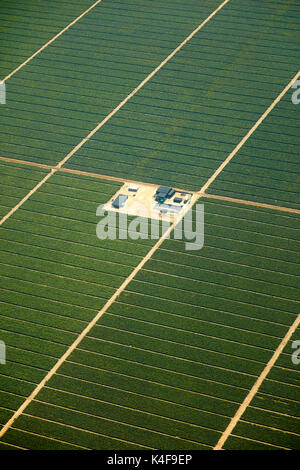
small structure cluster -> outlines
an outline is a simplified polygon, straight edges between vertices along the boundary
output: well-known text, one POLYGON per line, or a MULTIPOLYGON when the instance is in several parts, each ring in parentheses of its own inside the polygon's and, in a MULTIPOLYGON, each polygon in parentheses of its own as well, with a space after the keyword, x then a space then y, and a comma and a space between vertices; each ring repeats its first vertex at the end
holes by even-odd
POLYGON ((157 187, 152 185, 143 184, 139 185, 129 183, 125 183, 121 189, 118 192, 106 205, 106 210, 113 210, 131 215, 141 215, 137 213, 141 207, 145 207, 145 213, 149 218, 163 219, 171 214, 174 216, 181 213, 181 212, 192 199, 193 194, 191 193, 179 191, 167 186, 161 186, 157 187))
POLYGON ((166 199, 170 199, 174 196, 175 192, 175 190, 170 187, 162 186, 160 186, 156 191, 155 196, 155 200, 161 204, 165 202, 166 199))
POLYGON ((176 192, 173 188, 164 186, 160 186, 157 190, 155 194, 155 200, 158 204, 154 205, 154 209, 164 214, 169 213, 178 213, 182 211, 183 206, 189 202, 193 194, 182 192, 176 192), (165 202, 168 200, 170 202, 165 202))

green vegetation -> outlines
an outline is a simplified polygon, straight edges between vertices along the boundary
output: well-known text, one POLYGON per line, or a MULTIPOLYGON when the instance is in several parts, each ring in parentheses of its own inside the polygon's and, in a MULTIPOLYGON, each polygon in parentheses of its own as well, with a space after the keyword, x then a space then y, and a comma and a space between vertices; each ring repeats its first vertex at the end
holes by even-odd
MULTIPOLYGON (((42 390, 16 423, 17 432, 25 435, 30 448, 48 448, 47 441, 30 440, 27 431, 53 438, 71 445, 100 449, 147 448, 174 449, 208 449, 213 447, 295 318, 294 307, 295 276, 290 270, 291 264, 297 260, 292 243, 297 217, 263 209, 204 199, 206 223, 209 228, 203 249, 192 253, 184 251, 184 241, 166 240, 138 274, 42 390), (221 253, 227 253, 229 240, 231 244, 232 262, 209 258, 212 246, 221 253), (281 241, 286 244, 280 270, 276 270, 277 254, 281 241), (254 257, 265 260, 268 253, 268 265, 251 267, 254 257), (281 292, 277 289, 284 283, 287 287, 281 292), (169 257, 161 261, 164 254, 169 257)), ((267 408, 272 405, 271 390, 286 398, 286 403, 296 396, 292 389, 296 384, 296 371, 286 374, 282 368, 289 359, 286 351, 278 366, 274 369, 228 441, 228 448, 298 448, 297 421, 290 409, 285 408, 285 417, 267 408)), ((43 327, 44 335, 50 339, 52 346, 45 358, 37 348, 36 361, 45 368, 61 346, 61 338, 72 340, 74 325, 70 333, 50 330, 48 324, 43 327)), ((4 441, 10 443, 16 442, 13 429, 6 434, 4 441)), ((28 325, 28 331, 38 335, 39 328, 28 325)), ((24 375, 25 371, 16 369, 16 374, 24 375)), ((24 355, 24 363, 32 359, 24 355)), ((26 341, 26 327, 22 332, 26 341)))
MULTIPOLYGON (((8 157, 51 164, 58 163, 108 114, 203 20, 219 5, 219 0, 206 0, 196 6, 194 0, 186 0, 184 7, 179 0, 167 0, 163 2, 143 0, 125 2, 104 0, 69 29, 7 82, 7 105, 1 107, 2 122, 0 136, 1 153, 8 157)), ((23 56, 29 57, 36 50, 94 2, 85 0, 79 3, 74 0, 65 2, 56 0, 44 9, 44 2, 30 0, 28 9, 21 10, 6 0, 0 10, 4 10, 3 25, 7 32, 1 48, 4 54, 1 71, 11 70, 23 60, 23 56)))
MULTIPOLYGON (((1 387, 4 393, 10 393, 1 404, 2 419, 3 424, 20 403, 20 396, 26 397, 35 384, 40 382, 73 341, 127 277, 133 268, 148 251, 150 241, 137 242, 116 240, 103 241, 96 238, 96 210, 99 204, 107 201, 121 185, 84 177, 56 174, 37 192, 2 226, 0 242, 0 255, 1 277, 0 282, 1 338, 7 345, 7 364, 1 370, 1 387), (19 397, 16 402, 15 395, 19 397)), ((13 194, 17 194, 16 202, 34 186, 33 181, 43 176, 43 172, 18 165, 2 164, 7 176, 3 176, 1 190, 5 195, 8 186, 13 194)), ((6 213, 11 207, 5 207, 6 213)))
MULTIPOLYGON (((200 251, 185 251, 185 240, 166 239, 17 419, 1 439, 0 449, 142 449, 212 449, 299 313, 299 215, 205 198, 198 200, 205 204, 205 244, 200 251)), ((298 11, 294 2, 240 2, 232 0, 145 85, 110 121, 75 153, 67 164, 70 168, 184 188, 199 190, 297 72, 298 11)), ((7 422, 155 244, 154 240, 99 240, 96 236, 96 208, 119 190, 121 183, 56 171, 0 228, 0 340, 7 344, 7 363, 0 366, 0 428, 7 422)), ((7 81, 7 104, 1 107, 1 156, 56 165, 220 4, 220 0, 187 1, 105 0, 7 81)), ((208 192, 299 208, 298 190, 295 185, 300 166, 295 159, 297 141, 297 107, 291 103, 289 92, 210 187, 208 192)), ((299 369, 291 362, 292 341, 300 338, 298 327, 224 446, 228 449, 299 449, 299 369)), ((6 75, 88 7, 93 1, 28 1, 25 9, 5 0, 0 5, 0 24, 6 33, 0 46, 2 75, 6 75)), ((0 162, 0 218, 9 212, 49 171, 26 165, 0 162)))
POLYGON ((19 164, 11 163, 0 161, 0 219, 8 213, 12 208, 16 206, 23 197, 32 189, 33 189, 40 180, 47 175, 48 171, 41 169, 19 164))
POLYGON ((300 209, 299 181, 300 167, 298 159, 298 149, 300 144, 299 131, 299 106, 292 103, 292 94, 295 90, 291 89, 287 93, 238 153, 209 189, 211 193, 277 205, 300 209))
MULTIPOLYGON (((67 163, 68 167, 156 183, 171 185, 181 188, 199 190, 245 135, 296 73, 298 69, 296 45, 297 23, 299 12, 292 3, 284 7, 276 2, 257 2, 241 6, 237 1, 231 1, 188 43, 98 132, 67 163), (111 160, 116 163, 112 169, 111 160)), ((220 185, 220 194, 224 189, 231 195, 256 194, 256 200, 265 202, 265 197, 277 199, 288 189, 290 197, 285 201, 294 201, 296 175, 293 171, 297 170, 296 151, 297 127, 295 123, 297 106, 292 105, 289 94, 284 110, 277 112, 264 133, 258 131, 251 154, 247 153, 250 160, 248 167, 239 164, 240 158, 235 159, 237 167, 226 187, 220 185), (277 198, 271 190, 266 194, 266 186, 271 182, 276 193, 280 186, 282 192, 277 198), (266 160, 273 148, 277 150, 271 160, 266 160), (265 167, 274 169, 267 175, 265 167), (261 191, 257 193, 256 185, 261 185, 261 191)), ((194 17, 194 13, 187 8, 184 15, 194 17)), ((156 38, 152 41, 150 50, 160 40, 156 38)), ((116 71, 107 72, 114 80, 116 71)), ((150 53, 148 47, 145 57, 150 53)))
POLYGON ((42 46, 78 16, 83 10, 88 8, 91 4, 91 0, 83 0, 79 3, 75 0, 69 0, 66 2, 55 0, 46 3, 41 0, 28 0, 23 6, 14 0, 2 0, 0 7, 0 25, 2 30, 5 30, 5 34, 2 39, 0 47, 1 57, 0 65, 1 67, 1 79, 8 74, 34 53, 42 46))

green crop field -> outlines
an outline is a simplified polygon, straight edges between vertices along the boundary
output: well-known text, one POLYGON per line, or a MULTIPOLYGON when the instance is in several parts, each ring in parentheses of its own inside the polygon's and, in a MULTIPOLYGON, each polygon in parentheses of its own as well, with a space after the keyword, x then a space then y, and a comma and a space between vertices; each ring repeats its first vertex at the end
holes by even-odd
MULTIPOLYGON (((297 71, 299 56, 295 42, 300 15, 299 10, 291 18, 291 12, 279 6, 277 2, 247 2, 247 8, 240 6, 240 2, 234 1, 229 4, 152 79, 130 101, 121 111, 74 156, 67 166, 106 174, 171 185, 197 191, 257 120, 270 102, 297 71), (284 58, 277 50, 284 46, 284 58), (111 169, 111 158, 118 163, 111 169), (277 27, 280 21, 281 29, 277 27)), ((269 149, 279 141, 284 151, 293 150, 287 161, 297 163, 295 150, 297 130, 295 113, 299 114, 297 109, 292 109, 288 120, 267 124, 265 148, 269 149), (282 126, 293 141, 290 150, 278 135, 273 145, 271 141, 275 126, 282 126)), ((264 200, 264 194, 261 190, 258 200, 264 200)), ((235 174, 234 182, 238 181, 235 174)), ((286 158, 281 154, 281 160, 286 158)))
POLYGON ((300 450, 300 368, 295 344, 300 341, 299 310, 299 241, 300 215, 298 146, 299 109, 298 92, 291 88, 299 68, 298 38, 300 11, 298 1, 256 0, 186 0, 101 0, 3 1, 0 6, 0 78, 6 85, 6 104, 0 104, 0 347, 5 343, 5 362, 0 355, 0 450, 22 449, 45 450, 210 450, 221 447, 228 450, 300 450), (193 206, 194 223, 180 240, 174 236, 151 239, 142 226, 140 239, 126 238, 117 218, 118 238, 101 240, 96 236, 98 206, 107 202, 127 180, 171 186, 198 193, 197 204, 204 204, 204 243, 187 251, 186 243, 195 228, 196 210, 193 206), (242 407, 235 426, 229 428, 242 407))
POLYGON ((0 203, 0 218, 4 217, 28 192, 30 190, 47 174, 48 171, 22 165, 0 161, 0 168, 1 172, 0 177, 0 192, 1 196, 0 203))
MULTIPOLYGON (((127 448, 204 449, 212 447, 284 335, 295 316, 297 243, 294 238, 299 217, 279 214, 260 209, 225 203, 214 203, 204 199, 206 214, 206 240, 204 248, 192 255, 184 250, 184 241, 167 240, 149 261, 48 383, 4 438, 4 442, 13 443, 19 439, 31 448, 45 448, 50 437, 64 442, 55 444, 59 448, 82 447, 122 449, 127 448), (217 260, 212 259, 211 252, 220 254, 217 260)), ((229 448, 238 446, 244 436, 250 439, 250 448, 299 448, 299 438, 297 431, 297 404, 291 398, 296 398, 297 368, 292 365, 288 348, 257 398, 258 403, 249 409, 229 442, 229 448), (280 393, 280 409, 266 408, 272 400, 270 396, 270 383, 274 394, 285 386, 286 394, 280 393), (273 430, 266 433, 268 422, 273 430), (274 430, 274 421, 278 423, 279 429, 274 430)), ((72 320, 64 318, 64 330, 73 326, 72 320)), ((67 344, 69 332, 64 331, 60 333, 67 344)), ((28 334, 34 335, 34 327, 28 324, 28 334)), ((46 324, 42 330, 47 333, 46 324)))
MULTIPOLYGON (((56 361, 119 286, 149 249, 149 242, 138 243, 116 240, 100 241, 96 236, 95 228, 98 221, 96 210, 98 205, 110 198, 121 185, 88 178, 66 175, 56 175, 34 195, 6 222, 1 231, 0 247, 1 281, 0 289, 1 315, 1 338, 8 346, 7 354, 9 362, 0 372, 3 382, 5 403, 10 401, 5 392, 22 394, 18 398, 14 397, 12 405, 18 404, 33 386, 42 379, 46 371, 53 366, 56 361)), ((6 418, 14 409, 1 408, 1 423, 4 424, 6 418)), ((18 190, 17 181, 14 190, 18 190)), ((37 173, 35 168, 32 172, 37 173)))
POLYGON ((291 360, 292 342, 299 339, 299 327, 289 342, 257 394, 245 413, 240 423, 236 428, 233 436, 228 439, 226 449, 265 449, 265 445, 260 443, 265 441, 265 436, 268 435, 268 440, 274 445, 284 446, 297 449, 299 448, 299 421, 300 417, 299 410, 299 370, 296 365, 292 365, 291 360), (269 432, 269 428, 273 430, 269 432))

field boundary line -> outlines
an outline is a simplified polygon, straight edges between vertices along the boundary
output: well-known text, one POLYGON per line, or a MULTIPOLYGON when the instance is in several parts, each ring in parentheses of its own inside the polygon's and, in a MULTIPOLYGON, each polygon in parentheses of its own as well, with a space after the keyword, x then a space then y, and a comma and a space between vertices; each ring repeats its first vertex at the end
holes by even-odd
POLYGON ((258 391, 264 380, 267 376, 277 360, 293 334, 296 330, 300 323, 300 313, 290 327, 277 348, 249 392, 239 407, 237 411, 222 435, 213 450, 222 450, 225 443, 238 423, 242 416, 253 399, 258 391))
MULTIPOLYGON (((254 373, 243 372, 231 369, 226 368, 219 365, 210 365, 208 365, 212 368, 235 373, 233 374, 238 374, 249 377, 255 377, 254 373)), ((156 365, 157 366, 152 366, 146 365, 148 367, 168 372, 174 374, 179 374, 185 377, 195 377, 191 374, 187 374, 182 372, 177 372, 167 368, 156 365)), ((87 354, 96 356, 114 358, 111 354, 91 351, 88 351, 79 347, 78 350, 83 351, 87 354)), ((176 356, 182 361, 189 362, 206 366, 208 363, 200 362, 195 360, 183 358, 176 356)), ((119 358, 120 361, 128 363, 141 365, 141 363, 137 361, 129 359, 119 358)), ((77 362, 73 361, 68 361, 68 363, 74 363, 80 366, 87 367, 98 370, 97 366, 90 366, 86 364, 83 365, 77 362)), ((104 342, 111 344, 123 345, 117 341, 113 341, 103 340, 99 339, 98 341, 103 343, 104 342)), ((153 355, 159 355, 173 358, 174 356, 169 354, 156 352, 152 351, 153 355)), ((135 348, 144 351, 150 351, 147 349, 139 347, 135 348)), ((94 337, 87 336, 88 338, 96 340, 96 338, 94 337)), ((234 356, 234 357, 244 359, 240 356, 234 356)), ((136 335, 145 336, 138 333, 135 333, 136 335)), ((221 351, 216 354, 223 354, 221 351)), ((173 342, 173 344, 181 344, 177 343, 173 342)), ((182 390, 189 391, 187 390, 182 388, 182 390)), ((114 330, 118 330, 115 327, 114 330)), ((170 340, 164 340, 170 342, 170 340)), ((236 344, 242 344, 241 342, 236 344)), ((229 340, 227 341, 234 342, 229 340)), ((229 353, 226 354, 229 355, 229 353)))
MULTIPOLYGON (((157 271, 153 269, 149 269, 145 268, 144 271, 154 273, 159 272, 163 274, 172 276, 173 277, 177 277, 183 279, 192 279, 191 277, 183 276, 178 275, 169 273, 164 271, 157 271)), ((188 265, 181 263, 170 261, 163 261, 163 263, 170 264, 176 266, 182 267, 183 266, 188 266, 188 265)), ((256 280, 251 277, 241 276, 239 276, 236 274, 225 273, 229 275, 227 276, 243 278, 249 280, 256 280)), ((216 272, 215 271, 211 269, 205 268, 201 268, 193 267, 193 269, 200 269, 206 272, 208 272, 212 274, 216 272)), ((272 284, 279 286, 284 286, 295 288, 294 286, 288 286, 285 284, 280 284, 276 282, 272 282, 272 284)), ((272 273, 276 273, 279 271, 269 270, 271 269, 267 269, 265 270, 272 273)), ((222 263, 233 264, 235 264, 233 262, 225 261, 221 261, 222 263)), ((255 268, 257 267, 254 268, 256 271, 264 268, 255 268)), ((259 279, 257 280, 260 282, 266 282, 259 279)), ((0 262, 0 264, 8 264, 6 263, 0 262)), ((247 267, 244 265, 240 265, 245 267, 247 267)), ((205 257, 203 256, 203 258, 207 258, 205 257)))
MULTIPOLYGON (((128 422, 124 422, 114 419, 106 417, 89 412, 84 411, 71 408, 62 404, 58 404, 40 400, 36 400, 36 402, 41 403, 45 405, 50 407, 59 408, 65 410, 71 410, 72 412, 96 418, 97 419, 102 419, 105 421, 110 421, 119 424, 125 424, 126 426, 144 430, 149 430, 150 432, 165 435, 163 436, 175 437, 174 435, 161 432, 153 428, 146 428, 140 425, 132 424, 128 422)), ((174 421, 186 424, 190 424, 184 421, 150 412, 138 410, 116 403, 114 403, 114 406, 131 410, 144 413, 153 416, 157 416, 165 419, 174 421)), ((197 424, 192 425, 202 429, 210 430, 210 428, 206 426, 202 426, 197 424)), ((220 414, 215 412, 205 410, 206 413, 209 414, 220 416, 220 414)), ((296 436, 300 435, 296 433, 291 431, 286 431, 284 432, 296 436)), ((182 437, 180 438, 183 440, 189 442, 194 442, 196 441, 182 437)), ((262 424, 258 424, 259 427, 270 429, 270 427, 262 424)), ((31 417, 35 417, 37 416, 26 413, 23 415, 31 417)), ((90 397, 74 394, 74 395, 89 399, 90 397)), ((110 402, 95 399, 98 401, 104 403, 109 404, 110 402)), ((250 421, 245 420, 246 423, 251 424, 250 421)), ((278 428, 274 428, 272 429, 281 430, 278 428)), ((223 416, 228 417, 227 415, 221 415, 223 416)))
MULTIPOLYGON (((69 168, 60 167, 39 163, 16 159, 0 156, 0 160, 9 163, 14 163, 22 165, 32 166, 37 168, 53 170, 78 175, 99 179, 118 182, 125 184, 125 183, 145 185, 156 187, 157 185, 153 183, 139 181, 107 175, 69 168)), ((200 196, 208 198, 248 205, 280 211, 292 213, 300 214, 300 209, 291 208, 253 201, 246 200, 225 196, 199 191, 200 196)), ((175 190, 179 192, 189 192, 195 194, 195 191, 174 187, 175 190)))
POLYGON ((3 161, 9 163, 15 163, 17 164, 31 166, 39 168, 53 169, 56 167, 49 165, 40 163, 32 162, 24 160, 16 159, 8 157, 0 156, 0 161, 3 161))
POLYGON ((256 207, 271 209, 279 211, 282 211, 292 213, 300 214, 300 210, 288 207, 273 205, 271 204, 252 201, 235 198, 226 196, 216 195, 208 193, 205 192, 203 195, 204 197, 213 199, 226 201, 235 203, 240 204, 248 205, 256 207))
POLYGON ((29 450, 26 448, 24 448, 10 443, 6 442, 2 442, 2 444, 4 444, 8 446, 14 447, 14 451, 15 449, 20 450, 29 450))
POLYGON ((2 82, 5 82, 12 76, 22 68, 29 62, 34 58, 48 46, 52 43, 66 31, 71 27, 102 1, 103 0, 98 0, 93 4, 86 10, 76 18, 58 33, 53 37, 39 49, 28 58, 16 68, 11 72, 3 79, 2 78, 2 82))
POLYGON ((222 163, 208 180, 201 188, 200 193, 206 192, 207 188, 213 183, 218 176, 238 152, 240 149, 256 130, 282 98, 291 87, 295 81, 299 78, 300 74, 300 69, 280 93, 266 110, 242 139, 237 145, 234 149, 222 163))

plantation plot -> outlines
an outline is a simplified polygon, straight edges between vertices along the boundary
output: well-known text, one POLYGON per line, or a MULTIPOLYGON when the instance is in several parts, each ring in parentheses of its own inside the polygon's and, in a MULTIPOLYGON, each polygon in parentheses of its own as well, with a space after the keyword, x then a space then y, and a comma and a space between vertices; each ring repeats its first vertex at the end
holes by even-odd
MULTIPOLYGON (((113 294, 136 265, 145 255, 151 245, 151 240, 140 241, 115 240, 101 241, 96 236, 96 227, 97 223, 96 210, 99 203, 106 201, 118 188, 119 184, 82 177, 56 174, 2 225, 0 239, 0 312, 1 316, 0 331, 0 339, 7 344, 7 364, 0 369, 1 397, 0 423, 4 424, 33 389, 35 384, 41 381, 46 374, 97 312, 113 294)), ((31 175, 31 170, 21 168, 25 186, 29 184, 24 175, 31 175)), ((15 166, 7 165, 6 172, 12 171, 13 182, 15 166)), ((34 169, 33 173, 42 173, 34 169)))
POLYGON ((292 96, 294 89, 290 89, 282 100, 269 115, 234 158, 210 187, 209 192, 226 196, 261 202, 299 209, 300 205, 299 183, 300 179, 300 165, 298 157, 298 151, 300 144, 299 132, 298 132, 300 120, 299 115, 299 106, 292 103, 292 96))
POLYGON ((188 1, 128 0, 26 2, 26 7, 4 0, 0 6, 0 24, 6 32, 0 46, 2 71, 7 91, 6 104, 0 104, 0 199, 0 449, 119 450, 299 449, 299 359, 299 192, 296 184, 300 169, 296 159, 298 82, 288 89, 299 75, 296 44, 300 14, 297 2, 218 0, 188 1), (170 219, 166 211, 182 216, 195 202, 193 223, 184 217, 173 231, 163 223, 170 219), (159 211, 150 221, 136 210, 135 203, 159 211), (106 215, 111 224, 102 230, 106 215))
MULTIPOLYGON (((15 428, 21 436, 26 435, 28 448, 48 448, 47 437, 63 440, 65 444, 98 449, 137 449, 146 448, 173 449, 209 449, 214 447, 240 404, 265 366, 296 316, 298 304, 297 297, 295 263, 297 259, 296 248, 296 236, 300 217, 246 206, 204 199, 206 213, 206 233, 205 246, 191 255, 184 250, 184 241, 166 240, 92 329, 3 437, 5 443, 16 442, 15 428), (40 435, 38 443, 25 433, 29 430, 40 435)), ((263 423, 266 413, 271 426, 272 415, 254 401, 245 414, 232 438, 228 442, 228 447, 261 448, 297 448, 299 435, 290 409, 290 418, 277 415, 278 432, 271 430, 263 423), (292 430, 280 445, 279 434, 285 430, 291 422, 292 430), (256 423, 256 432, 250 427, 252 422, 256 423)), ((287 357, 286 350, 269 379, 279 386, 280 372, 287 357)), ((292 372, 283 380, 291 383, 284 395, 287 405, 295 396, 292 388, 295 384, 292 372)), ((267 381, 257 396, 259 401, 263 396, 271 411, 272 405, 267 381)))

